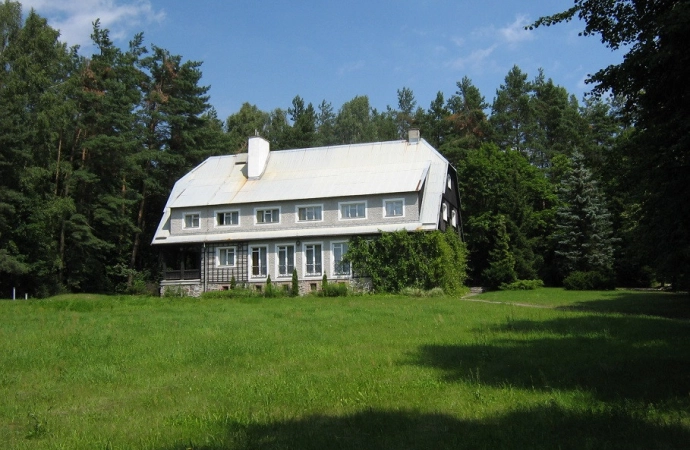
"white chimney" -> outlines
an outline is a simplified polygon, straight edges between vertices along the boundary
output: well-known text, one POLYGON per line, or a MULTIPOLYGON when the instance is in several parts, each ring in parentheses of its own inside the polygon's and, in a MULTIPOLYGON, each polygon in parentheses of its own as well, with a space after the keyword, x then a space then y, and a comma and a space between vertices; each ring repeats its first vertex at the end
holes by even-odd
POLYGON ((408 132, 408 142, 412 144, 417 143, 420 141, 420 130, 416 128, 410 128, 408 132))
POLYGON ((247 172, 248 179, 259 179, 264 172, 269 155, 270 149, 270 143, 266 140, 259 136, 251 136, 248 140, 248 149, 247 172))

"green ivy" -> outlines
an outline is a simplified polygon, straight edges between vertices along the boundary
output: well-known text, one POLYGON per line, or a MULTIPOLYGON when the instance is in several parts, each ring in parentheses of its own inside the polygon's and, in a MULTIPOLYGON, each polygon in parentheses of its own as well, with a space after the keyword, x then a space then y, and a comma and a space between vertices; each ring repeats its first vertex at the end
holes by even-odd
POLYGON ((373 238, 356 237, 351 239, 346 259, 351 262, 354 274, 371 278, 373 289, 377 292, 399 292, 405 288, 417 288, 427 290, 438 287, 450 295, 460 291, 466 278, 467 266, 467 254, 465 246, 454 231, 443 232, 439 231, 410 233, 401 230, 394 232, 383 232, 380 236, 373 238))

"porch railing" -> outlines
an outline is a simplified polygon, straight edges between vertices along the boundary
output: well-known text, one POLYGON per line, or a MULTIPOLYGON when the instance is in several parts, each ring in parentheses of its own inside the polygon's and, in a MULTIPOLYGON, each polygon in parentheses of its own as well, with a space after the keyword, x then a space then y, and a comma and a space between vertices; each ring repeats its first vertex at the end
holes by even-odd
POLYGON ((201 273, 200 269, 190 269, 188 270, 168 270, 164 272, 164 280, 182 280, 201 279, 201 273))

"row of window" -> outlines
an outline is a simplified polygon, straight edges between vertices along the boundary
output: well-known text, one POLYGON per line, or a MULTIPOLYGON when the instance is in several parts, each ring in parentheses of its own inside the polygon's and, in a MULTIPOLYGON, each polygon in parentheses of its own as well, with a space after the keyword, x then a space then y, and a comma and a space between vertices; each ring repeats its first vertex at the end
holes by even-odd
MULTIPOLYGON (((323 247, 321 243, 306 243, 302 245, 303 263, 303 276, 323 276, 323 247)), ((276 275, 280 277, 291 277, 295 268, 295 260, 296 246, 291 244, 275 244, 275 253, 276 275)), ((251 268, 251 277, 256 278, 265 278, 268 274, 268 245, 262 246, 250 246, 249 251, 249 261, 251 268)), ((332 261, 331 276, 350 276, 350 264, 342 259, 348 248, 347 242, 336 242, 331 244, 332 261)), ((238 255, 236 247, 230 246, 216 248, 216 266, 220 268, 229 268, 236 267, 238 255)))
MULTIPOLYGON (((339 220, 362 219, 367 219, 367 202, 363 201, 339 203, 339 220)), ((297 207, 297 222, 318 222, 323 220, 323 205, 306 205, 297 207)), ((270 207, 268 208, 256 208, 254 212, 255 224, 275 224, 280 223, 281 207, 270 207)), ((215 227, 240 226, 240 210, 227 210, 225 211, 217 211, 215 215, 215 227)), ((389 199, 383 201, 383 218, 397 218, 404 217, 404 199, 389 199)), ((200 213, 186 213, 184 217, 184 229, 200 228, 200 213)))

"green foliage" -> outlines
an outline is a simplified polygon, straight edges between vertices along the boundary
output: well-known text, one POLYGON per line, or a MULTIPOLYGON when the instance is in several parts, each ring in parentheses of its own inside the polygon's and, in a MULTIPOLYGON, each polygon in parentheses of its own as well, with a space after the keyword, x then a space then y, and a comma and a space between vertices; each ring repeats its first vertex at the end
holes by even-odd
POLYGON ((611 290, 615 289, 615 283, 613 277, 609 274, 597 271, 574 271, 567 276, 563 281, 564 288, 568 290, 611 290))
POLYGON ((230 282, 230 289, 232 290, 236 289, 237 285, 236 279, 234 275, 234 273, 231 277, 230 282))
POLYGON ((625 56, 620 63, 602 68, 587 80, 594 83, 594 95, 611 93, 622 102, 621 113, 626 122, 634 127, 626 138, 626 142, 610 160, 615 176, 615 188, 622 196, 624 214, 631 218, 627 224, 632 252, 645 257, 641 265, 650 262, 661 276, 670 280, 679 288, 690 286, 690 207, 690 185, 687 181, 687 168, 690 164, 690 104, 687 100, 687 82, 690 72, 686 42, 690 41, 690 3, 677 1, 635 2, 624 0, 576 0, 569 10, 538 19, 531 27, 545 26, 568 21, 577 16, 584 21, 583 35, 599 35, 604 44, 613 49, 624 49, 625 56))
POLYGON ((270 274, 267 276, 264 294, 265 297, 270 298, 278 296, 279 294, 272 282, 270 275, 270 274))
POLYGON ((201 298, 206 299, 229 299, 234 298, 250 298, 259 297, 260 295, 256 290, 247 288, 234 288, 236 289, 221 290, 209 291, 202 293, 201 298))
POLYGON ((562 273, 568 274, 574 271, 588 272, 595 271, 609 273, 613 268, 613 241, 610 215, 606 208, 603 197, 589 169, 585 167, 583 155, 577 153, 573 155, 571 168, 562 181, 560 193, 563 204, 557 210, 557 227, 553 237, 557 243, 556 250, 557 260, 562 273))
POLYGON ((349 292, 348 287, 346 283, 327 283, 326 285, 322 285, 322 289, 319 295, 326 297, 343 297, 347 296, 349 292))
POLYGON ((294 268, 292 274, 291 285, 290 292, 291 296, 295 297, 299 296, 299 283, 298 276, 296 268, 294 268))
POLYGON ((410 233, 403 230, 395 232, 384 232, 379 237, 371 239, 356 237, 351 240, 346 258, 351 263, 355 274, 371 277, 373 289, 378 292, 398 292, 407 287, 426 289, 440 287, 449 294, 457 292, 462 288, 466 275, 466 251, 464 245, 453 231, 442 232, 438 231, 426 233, 410 233))
POLYGON ((174 298, 187 297, 187 291, 181 286, 170 285, 165 287, 163 294, 163 298, 174 298))
POLYGON ((419 289, 421 288, 406 287, 401 290, 400 294, 405 296, 412 297, 419 297, 423 298, 430 297, 440 297, 446 295, 442 288, 438 287, 433 288, 429 290, 419 289))
POLYGON ((499 286, 499 290, 533 290, 544 287, 544 281, 537 279, 535 280, 518 280, 514 282, 502 284, 499 286))

